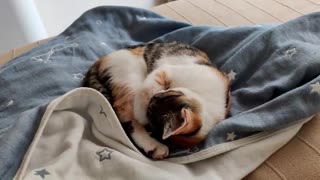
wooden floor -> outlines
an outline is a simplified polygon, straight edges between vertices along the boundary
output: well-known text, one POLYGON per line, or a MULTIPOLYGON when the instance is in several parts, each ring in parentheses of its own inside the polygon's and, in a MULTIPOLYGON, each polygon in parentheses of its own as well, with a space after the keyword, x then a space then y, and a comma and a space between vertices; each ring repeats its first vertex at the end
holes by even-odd
MULTIPOLYGON (((180 0, 158 6, 153 8, 154 11, 167 17, 192 24, 197 25, 212 25, 235 26, 271 23, 279 23, 288 21, 300 16, 308 14, 313 12, 320 11, 320 0, 180 0)), ((286 145, 279 150, 269 158, 259 167, 245 178, 245 180, 299 180, 303 179, 310 180, 320 180, 320 116, 318 116, 304 125, 297 135, 286 145)))
MULTIPOLYGON (((320 10, 320 0, 181 0, 151 8, 156 12, 173 19, 182 21, 197 25, 217 25, 232 26, 269 23, 284 22, 303 15, 320 10)), ((257 169, 244 179, 248 180, 298 180, 302 179, 311 180, 319 180, 320 178, 320 114, 316 118, 305 124, 299 132, 289 143, 274 154, 257 169)), ((14 49, 5 54, 0 55, 0 66, 15 57, 47 41, 47 39, 27 45, 21 48, 14 49)))
POLYGON ((156 12, 177 20, 187 22, 196 25, 213 25, 234 26, 256 24, 272 23, 285 22, 297 17, 303 15, 313 12, 320 11, 320 0, 179 0, 152 8, 156 12))

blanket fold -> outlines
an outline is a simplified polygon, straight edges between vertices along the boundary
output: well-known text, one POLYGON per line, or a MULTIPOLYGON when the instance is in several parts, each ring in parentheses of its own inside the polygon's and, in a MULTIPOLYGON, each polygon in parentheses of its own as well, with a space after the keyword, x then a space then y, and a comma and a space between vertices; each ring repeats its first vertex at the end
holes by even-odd
MULTIPOLYGON (((256 142, 284 129, 303 123, 305 118, 309 117, 319 111, 320 87, 319 77, 320 71, 319 50, 320 13, 313 13, 279 25, 233 27, 235 28, 204 26, 193 26, 189 24, 173 21, 146 10, 126 7, 115 7, 111 6, 94 8, 85 13, 61 34, 48 42, 12 60, 0 69, 0 179, 12 179, 20 165, 27 150, 37 130, 46 107, 51 101, 76 88, 80 87, 84 76, 89 67, 100 57, 118 49, 131 45, 156 41, 166 42, 171 41, 179 41, 190 44, 206 52, 213 63, 228 75, 232 82, 232 101, 230 117, 218 125, 210 133, 206 141, 196 147, 188 149, 170 149, 170 159, 176 162, 195 162, 188 160, 190 156, 209 151, 211 155, 222 153, 252 142, 256 142), (223 144, 235 141, 235 145, 225 148, 223 144)), ((97 125, 97 131, 92 131, 96 137, 106 137, 110 134, 99 127, 105 126, 107 122, 97 125)), ((128 139, 116 138, 111 141, 120 142, 137 154, 139 154, 128 139)), ((197 160, 201 160, 209 156, 202 156, 197 160)), ((114 124, 108 124, 113 127, 119 127, 114 124)), ((37 173, 46 174, 45 170, 37 173)))
POLYGON ((302 124, 297 125, 266 136, 258 142, 254 143, 247 141, 246 146, 240 147, 241 145, 237 141, 225 143, 218 149, 205 152, 199 152, 179 159, 175 158, 164 161, 154 161, 147 158, 135 148, 123 130, 112 108, 106 99, 97 91, 87 88, 79 88, 69 92, 50 103, 42 119, 34 139, 27 152, 18 172, 14 178, 17 179, 123 179, 197 179, 239 179, 247 174, 264 160, 272 153, 288 141, 300 128, 302 124), (216 154, 227 151, 230 151, 220 156, 216 154), (230 152, 231 147, 237 149, 230 152), (260 152, 258 153, 253 156, 254 152, 260 152), (241 166, 245 163, 245 167, 241 166), (201 157, 203 160, 199 161, 201 157))

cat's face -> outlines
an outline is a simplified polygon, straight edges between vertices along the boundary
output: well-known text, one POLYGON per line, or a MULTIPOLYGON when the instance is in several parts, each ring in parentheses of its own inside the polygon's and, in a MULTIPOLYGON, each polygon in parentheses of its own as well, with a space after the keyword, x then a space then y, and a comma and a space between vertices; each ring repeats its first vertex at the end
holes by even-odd
POLYGON ((201 114, 202 109, 201 104, 198 99, 185 91, 176 89, 170 89, 163 92, 160 92, 154 95, 151 99, 148 108, 147 115, 154 134, 159 138, 163 139, 163 140, 167 139, 171 140, 175 144, 184 147, 188 147, 193 146, 201 142, 205 137, 200 135, 198 132, 202 126, 203 118, 201 114))

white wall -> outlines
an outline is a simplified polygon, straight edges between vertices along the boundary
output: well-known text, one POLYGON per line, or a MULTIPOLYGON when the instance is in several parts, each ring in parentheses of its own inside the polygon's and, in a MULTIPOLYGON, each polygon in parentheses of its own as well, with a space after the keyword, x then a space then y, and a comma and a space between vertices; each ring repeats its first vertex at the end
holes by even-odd
POLYGON ((131 6, 136 7, 149 8, 163 1, 159 0, 35 0, 35 4, 36 3, 44 24, 47 30, 49 36, 53 36, 57 35, 63 31, 75 20, 85 11, 94 7, 105 5, 110 5, 131 6))
POLYGON ((42 39, 60 34, 64 30, 85 11, 94 7, 105 5, 111 5, 130 6, 144 8, 148 8, 161 3, 166 2, 166 0, 0 0, 0 54, 11 49, 42 39))
POLYGON ((45 38, 47 35, 41 20, 37 12, 36 7, 33 0, 1 0, 0 3, 0 54, 13 48, 45 38))

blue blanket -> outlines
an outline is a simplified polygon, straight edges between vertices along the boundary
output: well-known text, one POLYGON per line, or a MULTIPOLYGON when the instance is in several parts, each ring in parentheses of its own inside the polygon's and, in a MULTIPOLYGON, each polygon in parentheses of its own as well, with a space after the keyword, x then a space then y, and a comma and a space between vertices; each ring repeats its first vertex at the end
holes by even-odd
POLYGON ((14 176, 35 133, 47 104, 54 99, 75 88, 80 87, 83 78, 87 70, 99 57, 126 46, 139 44, 152 41, 179 41, 190 44, 206 52, 214 64, 226 72, 232 80, 232 104, 230 117, 212 130, 206 141, 197 147, 187 151, 180 149, 172 150, 171 156, 183 156, 222 143, 248 137, 257 133, 275 131, 299 122, 303 118, 310 116, 317 112, 320 107, 320 18, 320 13, 311 14, 280 25, 235 27, 235 28, 204 26, 195 26, 167 19, 147 10, 123 7, 98 7, 85 13, 61 34, 48 42, 12 60, 0 69, 0 179, 10 179, 14 176))

